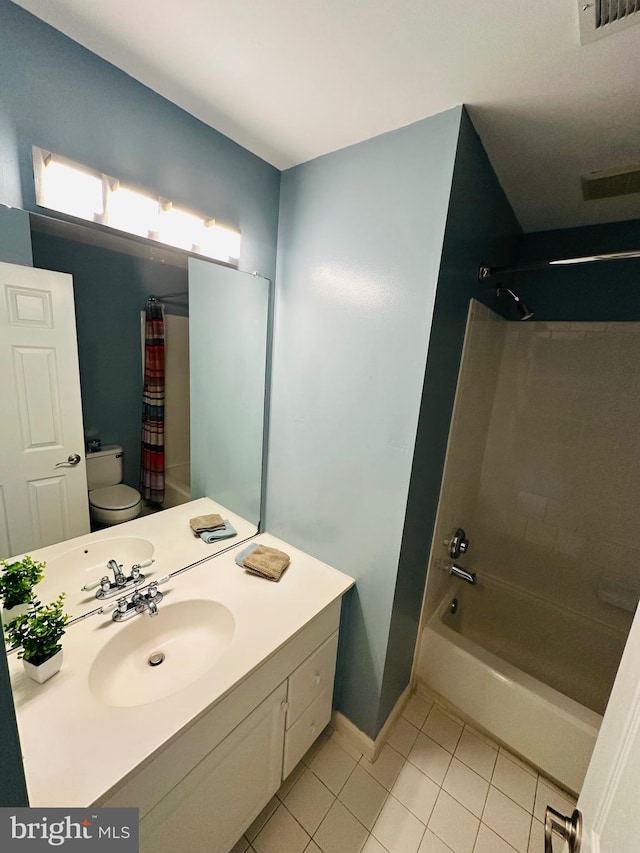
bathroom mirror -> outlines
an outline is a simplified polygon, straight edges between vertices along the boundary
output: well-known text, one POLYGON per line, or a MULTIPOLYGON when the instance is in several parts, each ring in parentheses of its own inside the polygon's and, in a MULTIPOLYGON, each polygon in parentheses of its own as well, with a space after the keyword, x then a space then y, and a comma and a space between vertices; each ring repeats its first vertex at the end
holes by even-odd
MULTIPOLYGON (((164 305, 167 357, 165 432, 166 441, 167 507, 206 495, 249 521, 257 531, 260 519, 269 288, 268 280, 140 238, 133 238, 105 229, 29 213, 34 267, 68 273, 73 276, 84 434, 86 439, 121 445, 124 451, 124 483, 137 489, 139 481, 143 351, 142 316, 148 297, 153 295, 164 305), (196 471, 191 488, 190 471, 196 471)), ((12 550, 12 554, 34 550, 52 541, 12 550)))

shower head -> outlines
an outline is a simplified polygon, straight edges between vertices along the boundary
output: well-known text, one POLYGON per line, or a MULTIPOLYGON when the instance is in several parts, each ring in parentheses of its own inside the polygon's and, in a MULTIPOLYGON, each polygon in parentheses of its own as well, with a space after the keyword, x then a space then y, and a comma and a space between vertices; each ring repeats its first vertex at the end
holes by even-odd
POLYGON ((513 291, 508 288, 498 285, 496 289, 496 296, 499 296, 503 294, 508 294, 514 301, 519 314, 520 314, 520 320, 525 320, 529 319, 533 316, 533 312, 529 310, 527 306, 513 291))

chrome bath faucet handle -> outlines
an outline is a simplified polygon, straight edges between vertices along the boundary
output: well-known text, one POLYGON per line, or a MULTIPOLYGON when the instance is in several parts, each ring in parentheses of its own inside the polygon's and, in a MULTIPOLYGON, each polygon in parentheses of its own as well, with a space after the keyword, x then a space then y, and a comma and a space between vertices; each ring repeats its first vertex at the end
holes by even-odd
POLYGON ((444 539, 444 544, 450 557, 455 560, 467 552, 469 545, 469 541, 466 537, 466 533, 464 529, 458 528, 451 536, 444 539))

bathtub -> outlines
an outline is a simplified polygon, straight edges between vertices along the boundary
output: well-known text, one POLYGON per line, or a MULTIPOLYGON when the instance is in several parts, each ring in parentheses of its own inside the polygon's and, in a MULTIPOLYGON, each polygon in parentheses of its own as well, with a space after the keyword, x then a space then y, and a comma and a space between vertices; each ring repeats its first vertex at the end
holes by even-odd
POLYGON ((500 582, 484 578, 475 587, 457 580, 420 634, 414 679, 459 709, 469 719, 575 794, 580 790, 601 723, 603 711, 624 645, 624 635, 500 582), (599 653, 607 649, 606 665, 595 665, 592 650, 599 653), (591 686, 595 670, 607 672, 595 689, 591 686), (455 614, 450 611, 453 598, 457 606, 455 614))
POLYGON ((190 463, 167 466, 165 470, 165 498, 162 506, 166 509, 186 503, 191 500, 190 474, 190 463))

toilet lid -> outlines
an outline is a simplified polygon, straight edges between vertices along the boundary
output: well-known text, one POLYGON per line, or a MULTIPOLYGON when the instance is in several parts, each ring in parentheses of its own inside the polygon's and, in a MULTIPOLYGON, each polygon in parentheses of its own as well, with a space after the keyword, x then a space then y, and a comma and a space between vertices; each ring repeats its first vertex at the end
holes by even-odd
POLYGON ((135 489, 124 484, 115 485, 92 490, 89 498, 90 504, 97 508, 108 510, 123 510, 131 508, 137 505, 141 499, 140 493, 135 489))

